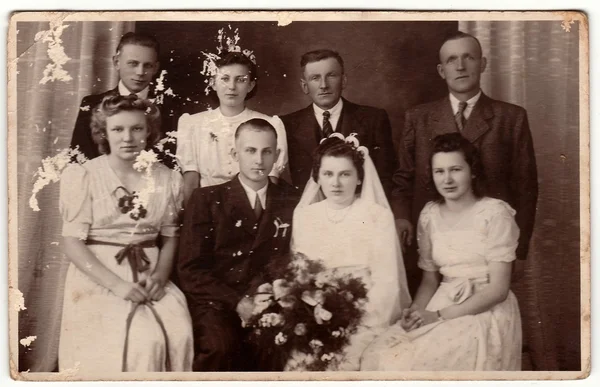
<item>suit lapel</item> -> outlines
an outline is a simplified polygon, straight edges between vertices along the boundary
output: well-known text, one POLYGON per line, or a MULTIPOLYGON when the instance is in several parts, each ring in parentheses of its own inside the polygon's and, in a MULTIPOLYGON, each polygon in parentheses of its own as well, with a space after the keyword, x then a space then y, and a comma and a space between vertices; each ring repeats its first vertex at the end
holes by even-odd
POLYGON ((248 197, 241 184, 237 175, 229 182, 228 199, 229 206, 226 206, 229 210, 228 216, 232 219, 234 223, 241 220, 241 227, 254 236, 257 232, 255 215, 249 202, 248 197))
POLYGON ((487 120, 491 118, 494 114, 488 97, 482 93, 466 123, 465 127, 462 133, 463 137, 464 137, 473 143, 486 132, 490 129, 487 120))
POLYGON ((302 150, 306 152, 311 157, 314 150, 318 145, 321 138, 320 131, 320 127, 315 116, 312 104, 305 108, 300 117, 296 130, 295 136, 302 150))
POLYGON ((458 128, 456 127, 456 123, 454 119, 454 116, 449 98, 448 96, 438 101, 438 105, 433 109, 432 122, 432 139, 439 135, 447 133, 457 132, 458 128))
POLYGON ((353 133, 361 134, 361 118, 359 115, 355 114, 356 112, 357 105, 353 104, 347 100, 343 99, 343 104, 342 111, 340 117, 340 121, 336 127, 336 131, 346 136, 353 133))

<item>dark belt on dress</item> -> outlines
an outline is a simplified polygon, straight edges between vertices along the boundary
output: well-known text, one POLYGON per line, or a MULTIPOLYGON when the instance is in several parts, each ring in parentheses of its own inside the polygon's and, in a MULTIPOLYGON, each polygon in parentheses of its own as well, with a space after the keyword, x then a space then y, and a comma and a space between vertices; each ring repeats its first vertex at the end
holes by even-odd
MULTIPOLYGON (((125 244, 93 240, 87 240, 86 245, 104 245, 122 247, 114 257, 120 265, 126 258, 130 266, 133 274, 133 282, 138 283, 138 274, 149 269, 150 265, 150 261, 143 249, 148 248, 157 247, 154 240, 145 241, 135 244, 125 244)), ((129 334, 133 318, 136 312, 141 305, 148 307, 154 316, 163 334, 165 342, 165 367, 166 371, 172 371, 169 350, 169 345, 168 336, 163 322, 159 315, 150 301, 146 303, 133 303, 131 310, 128 315, 126 320, 125 337, 122 359, 122 372, 127 372, 127 358, 129 334)))

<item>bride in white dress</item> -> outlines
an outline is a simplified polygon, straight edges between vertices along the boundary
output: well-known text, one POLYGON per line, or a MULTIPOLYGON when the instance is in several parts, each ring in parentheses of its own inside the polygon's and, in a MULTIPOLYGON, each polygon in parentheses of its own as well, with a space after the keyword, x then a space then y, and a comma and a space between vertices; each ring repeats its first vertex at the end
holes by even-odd
POLYGON ((320 144, 315 153, 312 176, 294 213, 292 251, 303 253, 311 259, 320 259, 327 268, 342 270, 361 277, 368 289, 366 311, 357 333, 352 336, 337 370, 359 370, 361 355, 369 343, 399 318, 401 309, 410 305, 410 300, 401 251, 392 213, 367 148, 359 145, 356 137, 335 133, 320 144))

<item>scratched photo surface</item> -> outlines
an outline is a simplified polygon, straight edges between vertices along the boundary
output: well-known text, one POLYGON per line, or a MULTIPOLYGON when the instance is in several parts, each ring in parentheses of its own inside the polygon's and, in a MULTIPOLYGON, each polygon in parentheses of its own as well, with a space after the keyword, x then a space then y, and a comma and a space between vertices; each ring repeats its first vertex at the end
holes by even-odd
MULTIPOLYGON (((408 20, 401 13, 377 14, 369 19, 358 14, 301 14, 282 21, 267 13, 253 18, 238 14, 214 18, 200 13, 150 17, 134 13, 126 20, 109 14, 87 18, 75 13, 64 19, 43 15, 13 18, 9 35, 9 155, 10 324, 11 372, 16 379, 56 380, 73 379, 114 379, 149 378, 142 373, 121 373, 121 353, 110 351, 105 356, 118 358, 114 372, 97 375, 78 374, 77 366, 59 369, 61 340, 85 324, 85 318, 75 323, 63 319, 65 300, 71 305, 75 296, 64 291, 71 278, 70 261, 64 254, 63 226, 66 209, 88 189, 82 179, 73 179, 70 188, 60 184, 68 162, 81 163, 83 155, 70 149, 79 115, 93 112, 95 104, 81 104, 84 97, 118 89, 119 72, 113 59, 120 38, 129 32, 153 35, 160 44, 159 65, 150 82, 153 100, 161 112, 162 156, 171 169, 168 182, 181 182, 181 159, 176 163, 176 139, 182 116, 219 110, 219 101, 208 80, 221 76, 211 66, 222 47, 236 47, 257 64, 255 94, 245 102, 246 108, 269 116, 274 127, 295 122, 286 115, 310 107, 311 101, 299 60, 304 53, 320 49, 333 49, 343 58, 345 83, 342 93, 344 106, 369 106, 384 110, 389 120, 390 136, 387 145, 393 155, 388 178, 392 190, 397 181, 392 178, 405 149, 407 112, 415 112, 414 107, 448 98, 448 87, 438 70, 440 47, 448 35, 461 31, 477 37, 487 63, 479 81, 483 97, 520 106, 526 111, 537 171, 537 198, 534 223, 525 260, 519 260, 520 273, 512 278, 510 288, 519 305, 522 335, 517 371, 574 371, 550 377, 576 377, 589 365, 589 300, 581 297, 589 292, 589 262, 588 237, 580 237, 589 223, 589 209, 585 209, 589 176, 587 172, 588 149, 581 139, 588 136, 586 105, 582 105, 581 88, 588 86, 581 70, 587 66, 587 52, 582 52, 582 29, 587 30, 587 20, 578 14, 520 17, 497 14, 496 18, 437 15, 408 20)), ((216 374, 152 372, 155 379, 318 379, 323 373, 216 374)), ((291 164, 279 167, 278 179, 296 187, 298 199, 303 190, 293 178, 298 143, 287 134, 287 160, 291 164)), ((385 372, 336 372, 327 375, 333 379, 415 378, 390 365, 385 372)), ((403 255, 409 289, 413 298, 420 279, 416 251, 403 255)), ((275 242, 290 247, 286 227, 292 224, 292 208, 275 218, 275 242)), ((186 311, 164 320, 168 331, 194 331, 186 311)), ((169 352, 174 367, 181 361, 172 357, 192 355, 192 343, 174 340, 169 345, 182 347, 169 352)), ((121 319, 104 320, 97 332, 108 339, 111 327, 102 324, 115 324, 114 332, 122 332, 128 309, 121 319)), ((184 310, 187 303, 171 281, 165 291, 184 310)), ((191 198, 203 201, 215 213, 219 196, 204 198, 194 194, 191 198)), ((103 358, 102 340, 93 339, 100 346, 82 351, 103 358)), ((235 145, 233 141, 212 132, 210 142, 235 145)), ((370 153, 380 176, 379 144, 370 153)), ((242 217, 229 233, 245 231, 242 217)), ((102 250, 117 252, 116 246, 88 246, 102 250)), ((486 378, 485 373, 464 373, 470 377, 486 378)), ((307 305, 318 305, 314 298, 302 298, 307 305)), ((220 169, 225 160, 208 160, 220 169)), ((287 339, 284 334, 275 338, 282 346, 287 339)), ((170 279, 179 285, 176 267, 170 279)), ((154 317, 146 310, 147 320, 156 325, 154 317)), ((519 379, 519 373, 506 373, 508 378, 519 379)), ((320 362, 333 361, 319 353, 320 362)), ((451 373, 451 378, 465 378, 459 373, 451 373)), ((507 159, 519 159, 518 150, 507 159)), ((429 374, 420 372, 416 378, 423 378, 429 374)), ((145 205, 160 206, 152 200, 145 205)), ((320 319, 333 318, 324 313, 320 319)))

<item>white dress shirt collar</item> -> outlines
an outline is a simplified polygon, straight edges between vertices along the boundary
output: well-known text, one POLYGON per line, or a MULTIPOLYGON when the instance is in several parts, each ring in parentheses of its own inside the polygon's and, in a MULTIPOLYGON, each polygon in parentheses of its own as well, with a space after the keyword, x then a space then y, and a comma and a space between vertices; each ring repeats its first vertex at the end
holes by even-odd
MULTIPOLYGON (((333 131, 335 132, 337 124, 340 118, 343 106, 343 101, 341 97, 338 102, 335 106, 327 110, 331 113, 329 121, 331 122, 333 131)), ((325 110, 322 109, 313 103, 313 107, 315 116, 320 127, 323 128, 323 114, 325 110)))
POLYGON ((266 203, 268 183, 262 188, 257 191, 255 191, 250 187, 244 183, 238 175, 238 178, 249 200, 252 210, 255 207, 256 195, 258 195, 260 201, 263 209, 266 209, 266 203))
MULTIPOLYGON (((132 93, 124 84, 122 80, 120 80, 118 84, 118 91, 121 96, 127 96, 131 94, 132 93)), ((149 85, 138 93, 134 93, 139 97, 137 98, 146 99, 148 98, 149 90, 149 85)))
MULTIPOLYGON (((468 119, 473 110, 474 107, 478 100, 480 99, 482 92, 480 89, 479 91, 475 96, 470 99, 466 101, 467 105, 463 114, 466 119, 468 119)), ((450 100, 452 108, 453 113, 455 116, 458 111, 458 107, 460 102, 451 92, 450 95, 450 100)))

